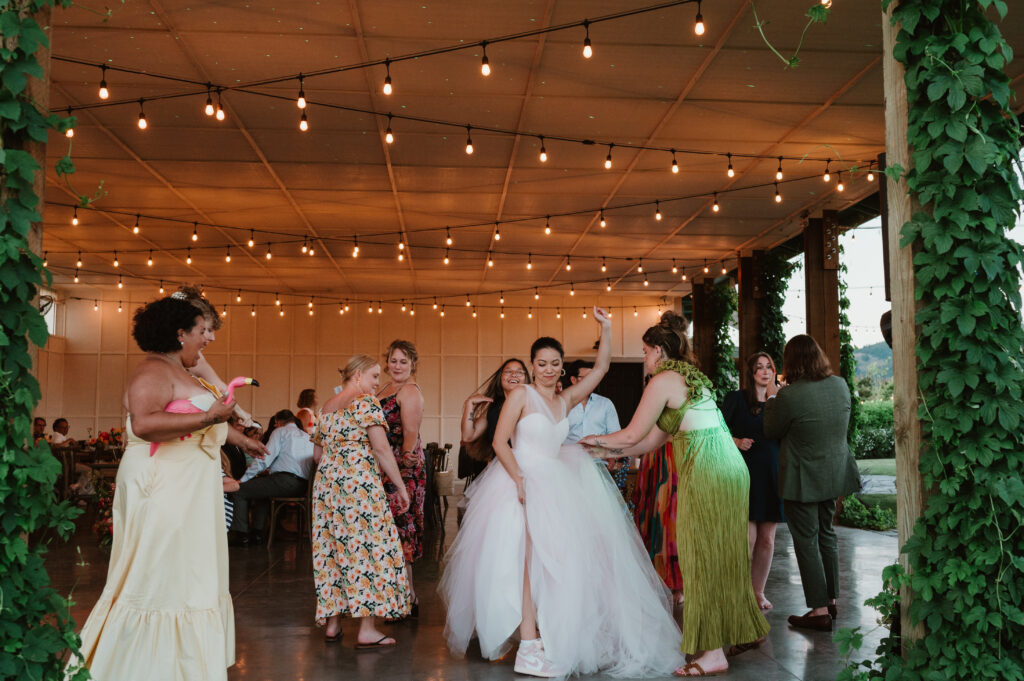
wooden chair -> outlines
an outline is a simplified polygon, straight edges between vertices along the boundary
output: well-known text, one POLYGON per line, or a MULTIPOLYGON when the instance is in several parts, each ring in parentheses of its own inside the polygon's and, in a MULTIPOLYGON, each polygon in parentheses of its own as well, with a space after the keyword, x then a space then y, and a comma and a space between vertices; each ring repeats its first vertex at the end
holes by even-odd
POLYGON ((435 488, 434 475, 439 448, 438 443, 430 442, 424 448, 426 481, 424 504, 425 510, 425 520, 436 526, 440 519, 440 507, 435 488))
POLYGON ((272 544, 280 513, 287 508, 295 508, 298 513, 298 525, 297 529, 300 537, 311 537, 312 515, 311 517, 313 487, 316 474, 315 468, 311 474, 308 483, 306 496, 302 497, 274 497, 270 499, 269 520, 269 528, 267 540, 267 549, 269 550, 272 544))
POLYGON ((437 499, 441 532, 444 533, 444 525, 449 504, 448 498, 455 495, 456 470, 451 461, 450 452, 453 445, 449 443, 444 446, 443 455, 439 456, 437 466, 434 472, 434 492, 437 499), (443 504, 443 510, 439 507, 443 504))

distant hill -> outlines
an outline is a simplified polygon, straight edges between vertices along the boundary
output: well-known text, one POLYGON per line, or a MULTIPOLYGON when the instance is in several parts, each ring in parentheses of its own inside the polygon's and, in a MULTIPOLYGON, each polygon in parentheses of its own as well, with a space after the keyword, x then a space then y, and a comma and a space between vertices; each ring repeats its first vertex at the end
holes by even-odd
POLYGON ((858 377, 868 376, 877 381, 883 381, 892 378, 892 350, 883 342, 879 342, 855 350, 855 357, 857 362, 856 373, 858 377))

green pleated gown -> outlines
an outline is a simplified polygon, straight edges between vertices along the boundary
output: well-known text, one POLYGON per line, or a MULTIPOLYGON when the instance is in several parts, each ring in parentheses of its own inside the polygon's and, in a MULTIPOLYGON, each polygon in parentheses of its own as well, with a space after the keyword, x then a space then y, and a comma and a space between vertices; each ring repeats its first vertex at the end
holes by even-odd
POLYGON ((682 651, 688 654, 756 640, 767 633, 770 628, 757 603, 752 587, 747 533, 750 474, 712 397, 710 380, 691 364, 666 360, 658 371, 671 370, 683 375, 690 397, 677 409, 665 409, 657 423, 658 429, 671 434, 678 478, 676 535, 680 569, 684 585, 683 628, 682 651), (697 421, 701 427, 693 430, 679 430, 688 410, 704 412, 697 421))

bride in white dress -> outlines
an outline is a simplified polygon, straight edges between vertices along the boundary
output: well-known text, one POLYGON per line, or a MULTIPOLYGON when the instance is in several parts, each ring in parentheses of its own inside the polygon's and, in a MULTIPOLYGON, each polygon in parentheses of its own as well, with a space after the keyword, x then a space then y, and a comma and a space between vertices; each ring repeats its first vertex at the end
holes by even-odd
POLYGON ((606 470, 577 445, 560 446, 568 431, 567 413, 599 384, 611 363, 610 320, 604 309, 593 308, 602 333, 594 370, 578 383, 556 395, 555 386, 562 373, 563 350, 557 339, 540 338, 532 345, 531 361, 534 384, 514 388, 502 409, 493 444, 497 456, 470 489, 463 524, 449 552, 439 590, 447 605, 446 635, 450 649, 461 656, 475 633, 484 657, 497 660, 510 650, 518 633, 520 641, 515 664, 516 672, 545 678, 602 671, 615 676, 638 677, 670 674, 681 662, 679 628, 672 616, 670 594, 656 573, 618 491, 606 470))

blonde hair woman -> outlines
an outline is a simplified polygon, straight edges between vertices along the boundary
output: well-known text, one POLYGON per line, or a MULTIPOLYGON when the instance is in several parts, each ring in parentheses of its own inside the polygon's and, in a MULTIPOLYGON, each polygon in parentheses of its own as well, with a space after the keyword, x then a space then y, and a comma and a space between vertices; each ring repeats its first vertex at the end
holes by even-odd
POLYGON ((402 547, 378 470, 382 471, 396 488, 397 510, 404 511, 409 507, 409 497, 387 439, 385 416, 374 394, 379 384, 381 368, 376 360, 366 355, 355 355, 342 371, 343 389, 325 403, 314 434, 314 460, 318 463, 313 496, 313 564, 317 597, 316 620, 318 626, 326 626, 325 637, 330 643, 341 638, 340 617, 345 614, 360 620, 356 648, 391 647, 396 641, 376 629, 376 617, 401 618, 409 612, 409 600, 402 547))

